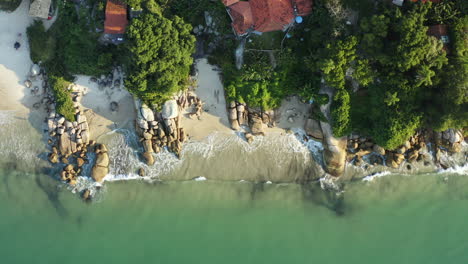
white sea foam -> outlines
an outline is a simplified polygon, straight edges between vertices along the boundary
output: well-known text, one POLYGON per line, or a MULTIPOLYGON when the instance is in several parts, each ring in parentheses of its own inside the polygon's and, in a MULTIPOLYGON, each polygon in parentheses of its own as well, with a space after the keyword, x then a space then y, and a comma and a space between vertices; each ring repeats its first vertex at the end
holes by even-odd
POLYGON ((8 110, 1 110, 0 113, 0 126, 3 126, 9 124, 13 121, 13 115, 14 111, 8 110))
POLYGON ((146 176, 139 176, 138 174, 132 173, 128 173, 130 174, 119 174, 117 175, 109 174, 104 177, 104 181, 107 182, 123 181, 134 180, 141 180, 150 181, 154 180, 150 177, 146 176))
POLYGON ((467 175, 468 177, 468 164, 465 164, 461 166, 456 165, 456 166, 445 169, 442 169, 438 170, 439 175, 440 174, 445 173, 443 174, 448 173, 452 174, 467 175))
POLYGON ((207 178, 203 176, 199 176, 199 177, 194 178, 194 181, 206 181, 207 179, 207 178))
POLYGON ((365 181, 370 182, 377 178, 383 177, 389 175, 393 173, 389 171, 382 171, 384 172, 375 173, 367 176, 362 179, 362 181, 365 181))
POLYGON ((264 137, 260 136, 254 138, 253 142, 249 144, 245 139, 243 133, 235 132, 228 134, 215 132, 211 134, 203 140, 199 141, 189 141, 184 144, 180 159, 165 148, 160 152, 153 154, 155 161, 154 166, 147 166, 139 157, 139 151, 141 151, 141 147, 136 136, 131 130, 120 129, 107 134, 111 138, 104 138, 104 141, 108 141, 108 145, 110 161, 110 176, 106 177, 106 181, 121 180, 127 180, 142 179, 134 173, 139 168, 144 168, 149 178, 157 179, 181 167, 185 159, 193 155, 199 155, 206 159, 210 159, 216 157, 220 152, 233 148, 237 151, 240 150, 242 156, 248 157, 258 150, 273 160, 267 162, 279 167, 286 165, 287 160, 284 155, 291 154, 299 155, 304 164, 310 163, 312 158, 321 162, 323 147, 321 143, 313 140, 304 140, 305 136, 305 132, 301 129, 294 129, 292 134, 285 134, 273 133, 264 137))

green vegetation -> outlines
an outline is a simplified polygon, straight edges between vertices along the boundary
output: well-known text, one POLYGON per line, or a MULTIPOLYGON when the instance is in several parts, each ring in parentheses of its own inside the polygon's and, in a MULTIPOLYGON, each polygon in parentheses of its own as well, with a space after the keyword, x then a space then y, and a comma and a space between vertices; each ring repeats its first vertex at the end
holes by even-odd
POLYGON ((126 64, 127 76, 125 83, 128 90, 135 94, 139 97, 148 102, 161 105, 169 96, 178 91, 185 88, 189 73, 190 66, 193 62, 191 55, 194 51, 194 46, 195 38, 190 34, 191 26, 187 24, 180 18, 175 16, 170 20, 160 15, 145 14, 133 21, 127 32, 128 41, 125 46, 130 56, 130 62, 126 64))
POLYGON ((43 24, 41 20, 36 20, 31 26, 27 28, 27 33, 29 41, 30 51, 30 56, 32 61, 37 62, 41 61, 44 62, 51 60, 54 55, 55 47, 56 43, 54 38, 46 31, 43 24))
POLYGON ((49 31, 58 44, 55 50, 55 55, 53 59, 56 64, 50 64, 61 68, 53 71, 63 71, 69 75, 81 74, 95 76, 107 73, 113 68, 113 60, 115 56, 115 48, 111 46, 103 46, 98 40, 101 34, 95 31, 94 25, 99 23, 96 18, 91 16, 91 10, 82 7, 77 14, 74 3, 67 1, 60 5, 60 15, 57 20, 49 31))
POLYGON ((8 12, 12 12, 18 8, 21 3, 22 0, 1 0, 0 3, 0 10, 6 11, 8 12))
POLYGON ((56 102, 56 111, 70 121, 75 121, 75 117, 74 113, 75 109, 71 98, 70 93, 67 89, 71 83, 67 81, 61 77, 51 77, 49 80, 55 96, 56 102))
MULTIPOLYGON (((82 74, 94 76, 108 73, 113 68, 113 61, 118 59, 116 54, 118 54, 117 48, 110 46, 102 46, 98 40, 100 33, 94 31, 98 24, 102 24, 102 20, 103 16, 96 15, 92 16, 91 11, 82 7, 78 13, 73 3, 68 1, 63 2, 59 2, 60 15, 50 29, 46 31, 41 21, 35 21, 27 30, 30 47, 30 53, 32 61, 36 63, 41 62, 45 68, 50 80, 50 83, 57 101, 57 111, 69 120, 74 120, 74 109, 68 91, 64 88, 68 87, 68 83, 74 80, 73 75, 82 74)), ((97 0, 89 3, 94 3, 98 4, 103 1, 97 0)))
MULTIPOLYGON (((300 95, 304 100, 314 100, 314 109, 321 103, 319 89, 327 87, 334 92, 331 108, 331 122, 335 136, 342 136, 355 132, 372 137, 380 145, 391 150, 400 145, 418 129, 422 127, 440 130, 468 126, 468 56, 468 31, 465 1, 444 1, 437 5, 407 2, 403 8, 387 3, 379 3, 375 8, 374 1, 364 0, 353 1, 343 0, 316 0, 312 15, 305 18, 304 23, 296 26, 289 31, 291 38, 281 38, 282 31, 253 37, 246 45, 245 62, 244 68, 239 71, 235 69, 233 56, 228 56, 231 62, 224 60, 225 52, 215 53, 212 61, 219 63, 223 69, 228 99, 246 102, 250 105, 268 109, 276 107, 284 96, 294 94, 300 95), (428 35, 428 26, 435 23, 444 23, 451 26, 451 44, 446 47, 452 51, 448 55, 441 41, 428 35), (347 26, 345 22, 351 13, 345 7, 358 11, 361 15, 357 25, 347 26), (273 68, 267 54, 256 49, 271 49, 277 59, 277 66, 273 68)), ((237 44, 233 42, 222 49, 234 50, 237 44)), ((318 119, 323 120, 324 116, 314 115, 318 119)))

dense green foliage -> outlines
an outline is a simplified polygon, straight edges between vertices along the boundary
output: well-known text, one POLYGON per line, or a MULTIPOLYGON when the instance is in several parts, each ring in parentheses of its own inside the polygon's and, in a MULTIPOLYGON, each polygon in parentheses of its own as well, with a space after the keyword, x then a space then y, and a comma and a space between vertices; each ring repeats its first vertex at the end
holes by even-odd
POLYGON ((27 28, 27 35, 29 40, 30 52, 30 56, 32 61, 36 63, 41 62, 39 61, 45 62, 50 60, 54 56, 55 46, 56 43, 54 38, 46 31, 43 24, 41 20, 36 20, 32 25, 27 28))
POLYGON ((55 38, 58 43, 54 59, 61 62, 61 67, 64 67, 66 72, 70 74, 82 74, 96 76, 107 73, 111 70, 113 63, 112 46, 102 46, 98 40, 100 33, 96 33, 93 27, 95 23, 87 22, 94 19, 91 15, 89 10, 84 8, 80 9, 79 17, 72 2, 66 1, 61 6, 60 11, 60 15, 50 30, 50 34, 55 38))
POLYGON ((130 57, 130 61, 126 66, 127 76, 125 83, 127 89, 145 101, 156 104, 161 104, 167 97, 184 88, 188 77, 190 66, 193 62, 191 55, 194 50, 194 46, 195 38, 190 34, 191 26, 185 23, 181 18, 174 16, 171 20, 160 15, 149 14, 145 14, 140 17, 133 20, 127 31, 127 42, 125 47, 130 57))
POLYGON ((67 89, 71 83, 67 81, 61 77, 50 77, 49 80, 55 96, 56 102, 56 111, 70 121, 75 121, 75 114, 74 116, 75 109, 71 98, 70 93, 67 89))
POLYGON ((18 8, 21 3, 22 0, 1 0, 0 3, 0 10, 6 11, 8 12, 12 12, 18 8))
POLYGON ((225 72, 226 76, 226 95, 229 100, 235 100, 241 102, 247 102, 252 107, 259 107, 263 109, 270 109, 278 107, 280 105, 280 101, 285 95, 284 91, 281 86, 281 75, 271 67, 266 57, 261 54, 251 54, 251 53, 246 56, 248 61, 256 60, 256 63, 248 63, 242 71, 238 71, 234 69, 230 72, 225 72))
POLYGON ((95 76, 107 73, 111 70, 113 63, 117 53, 114 47, 101 45, 98 40, 100 33, 95 32, 96 24, 100 23, 97 19, 97 15, 92 16, 89 10, 83 7, 79 10, 79 16, 72 2, 67 1, 63 2, 59 2, 60 15, 50 29, 46 31, 41 21, 34 22, 27 30, 30 48, 31 59, 36 63, 41 62, 45 68, 50 80, 53 91, 57 101, 57 111, 69 120, 74 119, 74 107, 68 92, 65 88, 68 86, 68 82, 73 81, 73 75, 80 74, 95 76))

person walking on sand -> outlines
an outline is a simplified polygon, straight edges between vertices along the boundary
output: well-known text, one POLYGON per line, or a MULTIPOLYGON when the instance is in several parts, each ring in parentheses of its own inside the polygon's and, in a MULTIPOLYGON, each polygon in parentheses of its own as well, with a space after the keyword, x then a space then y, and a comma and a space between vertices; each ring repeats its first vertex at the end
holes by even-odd
POLYGON ((22 35, 21 33, 20 33, 19 32, 18 37, 17 41, 14 43, 14 47, 17 51, 21 46, 20 42, 22 35))

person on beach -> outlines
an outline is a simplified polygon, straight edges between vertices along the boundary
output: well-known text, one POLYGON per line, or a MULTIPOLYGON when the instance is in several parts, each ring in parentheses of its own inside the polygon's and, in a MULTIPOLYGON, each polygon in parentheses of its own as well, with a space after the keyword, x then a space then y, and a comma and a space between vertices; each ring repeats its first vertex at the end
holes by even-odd
POLYGON ((18 37, 17 41, 14 43, 14 47, 17 51, 21 46, 20 42, 19 42, 22 36, 22 34, 20 33, 19 32, 18 37))

